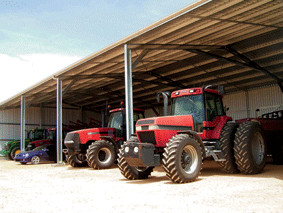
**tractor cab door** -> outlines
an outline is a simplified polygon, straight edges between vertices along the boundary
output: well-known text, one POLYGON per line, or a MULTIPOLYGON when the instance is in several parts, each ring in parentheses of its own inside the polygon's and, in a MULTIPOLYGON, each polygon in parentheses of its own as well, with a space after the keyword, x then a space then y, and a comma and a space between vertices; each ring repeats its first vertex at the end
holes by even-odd
POLYGON ((220 95, 209 93, 205 93, 205 98, 206 116, 206 121, 214 121, 217 116, 221 116, 225 115, 224 109, 223 107, 222 98, 220 95))

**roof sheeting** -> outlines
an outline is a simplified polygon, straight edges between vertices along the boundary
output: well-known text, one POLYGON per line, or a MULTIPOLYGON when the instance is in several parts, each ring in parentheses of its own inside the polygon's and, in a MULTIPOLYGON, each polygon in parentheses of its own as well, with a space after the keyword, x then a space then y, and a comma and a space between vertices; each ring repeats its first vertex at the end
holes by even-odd
MULTIPOLYGON (((282 86, 283 72, 282 66, 283 62, 283 5, 282 0, 253 1, 249 0, 220 0, 218 1, 199 1, 126 38, 121 40, 59 72, 55 76, 63 79, 64 103, 72 106, 98 110, 104 109, 106 103, 115 105, 124 99, 124 44, 128 44, 132 51, 132 62, 139 61, 133 72, 133 89, 134 105, 147 108, 155 102, 155 92, 167 90, 173 90, 216 83, 225 85, 227 93, 261 86, 280 83, 282 86)), ((32 105, 55 106, 56 100, 56 81, 50 77, 31 88, 1 104, 0 108, 11 108, 20 106, 20 96, 24 94, 32 105)))

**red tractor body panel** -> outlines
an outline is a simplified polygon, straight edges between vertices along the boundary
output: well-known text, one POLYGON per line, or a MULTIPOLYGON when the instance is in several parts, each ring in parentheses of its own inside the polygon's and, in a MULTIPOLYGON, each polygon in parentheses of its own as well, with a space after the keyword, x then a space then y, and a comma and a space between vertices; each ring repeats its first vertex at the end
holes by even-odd
POLYGON ((91 128, 89 129, 85 129, 71 132, 79 134, 80 138, 80 140, 81 144, 85 144, 89 141, 92 141, 101 140, 100 136, 111 136, 114 140, 118 140, 121 138, 115 138, 115 129, 113 128, 91 128))
POLYGON ((232 118, 227 116, 217 116, 212 122, 208 121, 204 121, 203 124, 203 128, 204 128, 202 133, 198 133, 202 140, 217 140, 220 138, 220 134, 224 126, 228 121, 232 121, 232 118))
POLYGON ((52 144, 53 141, 50 139, 46 139, 42 140, 39 140, 28 143, 33 146, 33 144, 35 148, 36 147, 47 144, 52 144))
MULTIPOLYGON (((139 141, 143 143, 147 142, 152 143, 157 147, 165 147, 166 145, 173 136, 178 134, 178 132, 182 131, 191 130, 195 131, 193 119, 192 115, 185 115, 181 116, 174 116, 156 117, 152 118, 142 119, 138 121, 136 127, 137 131, 136 131, 139 141)), ((215 140, 219 139, 221 131, 223 127, 228 121, 232 120, 232 118, 227 116, 217 116, 214 121, 210 122, 204 121, 203 124, 203 132, 199 132, 198 134, 202 140, 215 140)))

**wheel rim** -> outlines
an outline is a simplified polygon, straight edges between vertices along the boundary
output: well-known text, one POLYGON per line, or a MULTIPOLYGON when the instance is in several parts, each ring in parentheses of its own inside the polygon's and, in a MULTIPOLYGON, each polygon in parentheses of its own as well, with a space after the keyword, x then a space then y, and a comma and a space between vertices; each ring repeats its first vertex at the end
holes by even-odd
POLYGON ((194 147, 190 145, 186 145, 183 149, 181 156, 181 161, 180 159, 181 166, 183 169, 187 174, 191 174, 194 173, 198 165, 198 156, 197 151, 194 147))
POLYGON ((20 153, 21 153, 21 150, 20 149, 15 151, 15 156, 20 153))
POLYGON ((32 163, 34 164, 38 164, 40 160, 41 159, 37 156, 34 156, 32 159, 32 163))
POLYGON ((252 155, 254 160, 257 165, 260 165, 262 162, 263 161, 265 152, 264 141, 262 134, 260 132, 256 132, 252 140, 252 155))
POLYGON ((111 151, 107 148, 103 147, 105 148, 101 148, 98 153, 98 159, 100 162, 101 163, 105 164, 109 162, 111 159, 111 151))

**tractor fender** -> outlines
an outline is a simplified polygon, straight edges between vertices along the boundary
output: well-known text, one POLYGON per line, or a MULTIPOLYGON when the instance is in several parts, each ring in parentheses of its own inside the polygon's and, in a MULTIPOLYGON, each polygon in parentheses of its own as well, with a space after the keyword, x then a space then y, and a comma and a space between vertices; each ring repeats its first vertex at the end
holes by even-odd
POLYGON ((190 130, 185 130, 187 131, 178 131, 177 134, 186 134, 198 141, 199 144, 202 152, 202 159, 205 159, 206 157, 206 153, 204 145, 202 140, 198 134, 194 131, 190 130))
POLYGON ((115 141, 113 137, 109 136, 100 136, 101 139, 104 140, 111 142, 113 144, 115 148, 116 153, 118 153, 119 150, 121 145, 116 141, 115 141))

